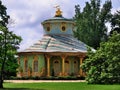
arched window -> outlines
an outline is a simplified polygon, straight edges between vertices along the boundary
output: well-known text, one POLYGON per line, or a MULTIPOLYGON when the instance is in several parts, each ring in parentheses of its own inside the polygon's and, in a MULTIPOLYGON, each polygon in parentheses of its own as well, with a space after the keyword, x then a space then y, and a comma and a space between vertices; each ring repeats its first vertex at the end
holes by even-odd
POLYGON ((24 63, 25 72, 27 72, 28 68, 28 60, 25 60, 24 63))
POLYGON ((38 60, 34 60, 33 66, 34 72, 38 72, 38 60))

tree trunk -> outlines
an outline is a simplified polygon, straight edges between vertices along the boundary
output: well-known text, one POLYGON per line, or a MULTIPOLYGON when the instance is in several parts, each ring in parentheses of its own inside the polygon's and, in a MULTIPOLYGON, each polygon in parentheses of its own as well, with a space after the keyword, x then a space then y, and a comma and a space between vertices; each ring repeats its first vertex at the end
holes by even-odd
POLYGON ((2 64, 2 67, 0 71, 1 71, 0 74, 0 88, 3 88, 3 83, 4 79, 3 75, 4 77, 3 73, 4 69, 5 59, 2 64))
POLYGON ((1 75, 0 78, 0 88, 3 88, 3 80, 1 75))
POLYGON ((3 75, 4 67, 6 59, 7 54, 6 56, 7 52, 6 40, 6 36, 7 32, 5 30, 4 34, 5 32, 4 36, 5 34, 4 39, 4 47, 5 49, 4 54, 4 58, 2 62, 2 65, 0 75, 0 88, 3 88, 3 79, 4 81, 3 75))

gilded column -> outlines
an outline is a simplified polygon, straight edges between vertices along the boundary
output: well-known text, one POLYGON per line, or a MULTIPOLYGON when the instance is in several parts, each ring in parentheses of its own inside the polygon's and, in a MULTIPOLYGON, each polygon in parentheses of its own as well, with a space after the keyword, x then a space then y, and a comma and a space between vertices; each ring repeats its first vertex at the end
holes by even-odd
POLYGON ((65 60, 66 56, 62 56, 62 76, 64 76, 65 72, 65 60))
POLYGON ((47 75, 49 78, 50 74, 50 56, 47 56, 47 75))
MULTIPOLYGON (((81 66, 80 69, 80 76, 83 76, 83 72, 81 66)), ((80 66, 82 64, 83 58, 84 57, 80 57, 80 66)))

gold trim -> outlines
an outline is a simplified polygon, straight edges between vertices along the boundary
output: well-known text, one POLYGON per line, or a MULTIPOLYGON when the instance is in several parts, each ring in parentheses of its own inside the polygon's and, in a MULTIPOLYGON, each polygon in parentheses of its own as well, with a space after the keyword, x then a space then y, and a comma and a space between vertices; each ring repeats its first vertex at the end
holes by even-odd
MULTIPOLYGON (((83 76, 83 72, 81 66, 80 68, 80 76, 83 76)), ((82 65, 83 59, 85 58, 81 57, 80 58, 80 66, 82 65)))
POLYGON ((60 6, 58 5, 59 6, 55 6, 56 10, 55 17, 62 17, 62 11, 60 10, 60 6))

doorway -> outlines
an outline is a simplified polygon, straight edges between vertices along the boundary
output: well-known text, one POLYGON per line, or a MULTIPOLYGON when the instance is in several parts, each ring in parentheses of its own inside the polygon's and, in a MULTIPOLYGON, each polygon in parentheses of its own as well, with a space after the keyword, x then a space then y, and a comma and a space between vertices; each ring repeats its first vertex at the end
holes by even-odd
POLYGON ((53 63, 53 68, 54 76, 58 76, 60 72, 60 61, 58 60, 54 60, 53 63))
POLYGON ((78 62, 78 60, 74 60, 73 65, 74 63, 74 74, 77 75, 79 71, 78 62))
POLYGON ((65 60, 65 74, 68 75, 70 74, 70 64, 69 60, 65 60))

